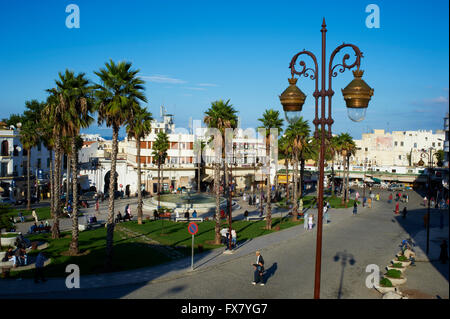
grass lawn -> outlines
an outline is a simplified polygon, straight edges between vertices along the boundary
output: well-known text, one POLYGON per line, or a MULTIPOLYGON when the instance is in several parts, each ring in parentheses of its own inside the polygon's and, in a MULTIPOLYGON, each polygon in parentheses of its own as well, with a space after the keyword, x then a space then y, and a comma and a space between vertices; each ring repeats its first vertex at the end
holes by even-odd
MULTIPOLYGON (((145 221, 145 224, 139 225, 135 221, 122 224, 124 227, 147 236, 165 245, 169 245, 175 247, 179 247, 182 251, 184 246, 188 254, 190 253, 192 237, 187 230, 188 223, 183 223, 164 220, 158 220, 156 221, 145 221)), ((272 221, 272 230, 265 230, 266 221, 237 221, 233 222, 232 228, 236 230, 237 234, 237 241, 240 242, 253 238, 265 235, 275 231, 275 227, 280 226, 280 230, 304 223, 301 221, 293 222, 288 218, 284 218, 281 224, 281 218, 274 218, 272 221)), ((195 238, 195 245, 194 249, 198 251, 198 244, 203 245, 203 250, 213 249, 222 246, 212 244, 215 232, 215 221, 205 221, 197 224, 200 228, 195 238)), ((221 224, 221 228, 228 228, 228 224, 224 219, 221 224)))
MULTIPOLYGON (((6 215, 17 218, 18 217, 18 213, 20 212, 25 216, 31 216, 32 212, 32 210, 26 210, 25 208, 21 209, 10 207, 7 212, 6 215)), ((38 216, 39 220, 51 219, 50 207, 46 207, 41 207, 35 208, 36 212, 38 216)))
MULTIPOLYGON (((43 241, 51 243, 45 251, 48 257, 52 258, 52 263, 46 267, 45 275, 49 277, 66 277, 65 269, 68 264, 77 264, 80 268, 80 275, 97 274, 102 272, 105 258, 106 232, 106 228, 99 228, 94 230, 79 232, 79 246, 82 253, 85 251, 86 255, 72 257, 63 255, 60 253, 67 251, 71 240, 71 236, 70 232, 61 233, 61 238, 56 240, 51 240, 51 234, 39 234, 26 237, 32 241, 43 241)), ((147 244, 140 243, 132 239, 122 240, 115 232, 114 237, 114 252, 113 257, 114 271, 120 271, 150 266, 156 265, 170 260, 169 258, 154 249, 147 244)), ((34 270, 17 272, 11 271, 11 277, 31 278, 34 274, 34 270)), ((29 253, 29 256, 37 255, 36 251, 29 253)))
MULTIPOLYGON (((171 260, 168 256, 146 243, 141 242, 141 236, 122 239, 120 228, 124 227, 157 241, 162 244, 174 247, 185 256, 189 256, 191 251, 191 236, 187 230, 187 223, 177 223, 165 220, 145 221, 144 225, 139 225, 134 221, 121 223, 114 235, 114 242, 113 259, 114 271, 121 271, 157 265, 171 260), (164 232, 161 230, 164 223, 164 232)), ((46 267, 46 277, 66 277, 65 268, 68 264, 77 264, 80 268, 81 275, 97 274, 103 272, 103 263, 105 259, 106 231, 105 227, 79 233, 79 243, 80 251, 86 255, 72 257, 63 255, 68 249, 71 238, 70 232, 61 233, 61 239, 51 240, 51 234, 39 234, 27 236, 31 241, 49 242, 49 246, 45 251, 48 257, 52 258, 52 263, 46 267)), ((238 233, 238 243, 252 238, 268 234, 277 230, 264 230, 265 221, 250 222, 246 221, 235 221, 232 226, 238 233)), ((195 249, 198 253, 198 244, 203 245, 203 250, 215 249, 221 246, 212 244, 214 237, 214 221, 206 221, 199 224, 199 231, 195 237, 195 249)), ((292 222, 286 217, 280 224, 281 218, 275 218, 272 223, 273 227, 280 226, 280 230, 303 223, 303 221, 292 222)), ((11 271, 11 278, 31 278, 34 274, 34 270, 17 272, 11 271)), ((30 252, 29 256, 37 255, 37 252, 30 252)), ((221 225, 227 227, 225 221, 221 225)))
MULTIPOLYGON (((332 196, 333 197, 328 196, 324 196, 324 200, 325 200, 329 201, 331 208, 345 208, 345 204, 341 206, 341 199, 340 197, 332 196)), ((313 205, 315 208, 315 196, 304 196, 303 199, 303 207, 306 208, 311 208, 313 205)), ((277 203, 281 208, 289 209, 289 208, 286 204, 286 200, 284 197, 282 200, 277 203)), ((353 207, 354 203, 354 199, 349 199, 349 202, 347 203, 347 207, 353 207)))

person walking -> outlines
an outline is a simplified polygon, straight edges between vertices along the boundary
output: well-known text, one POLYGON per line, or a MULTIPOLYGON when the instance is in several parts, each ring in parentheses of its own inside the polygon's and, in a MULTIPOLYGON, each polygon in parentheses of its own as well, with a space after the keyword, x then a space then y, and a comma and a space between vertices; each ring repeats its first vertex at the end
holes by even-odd
POLYGON ((323 209, 324 214, 323 215, 326 225, 327 224, 329 223, 329 215, 328 213, 329 207, 327 202, 326 201, 323 209))
POLYGON ((389 196, 388 202, 389 204, 392 203, 393 197, 392 192, 389 196))
POLYGON ((40 279, 43 282, 47 281, 46 280, 44 274, 44 264, 46 260, 45 253, 41 251, 36 257, 35 266, 34 282, 38 284, 40 279))
POLYGON ((355 195, 355 200, 358 201, 360 196, 359 192, 357 191, 355 195))
POLYGON ((378 192, 376 195, 376 200, 379 201, 380 199, 380 195, 378 192))
POLYGON ((34 208, 32 211, 32 216, 35 220, 36 224, 38 224, 38 216, 34 208))
POLYGON ((364 208, 367 200, 365 196, 363 198, 363 206, 364 208))
POLYGON ((427 206, 427 198, 428 197, 424 196, 423 201, 424 206, 427 206))
POLYGON ((304 229, 306 230, 308 227, 308 218, 309 214, 307 213, 305 213, 304 216, 304 229))
POLYGON ((399 213, 399 204, 397 201, 395 208, 395 214, 398 215, 399 213))
POLYGON ((372 199, 370 198, 368 198, 368 207, 371 208, 372 208, 372 199))
POLYGON ((98 213, 99 209, 99 201, 100 200, 96 199, 96 204, 95 209, 98 213))
POLYGON ((232 247, 235 248, 236 246, 237 238, 237 234, 235 229, 232 229, 231 233, 232 239, 232 247))
POLYGON ((313 224, 313 215, 311 214, 309 214, 308 219, 308 229, 311 230, 312 230, 313 224))
POLYGON ((402 218, 405 219, 406 219, 407 212, 407 208, 405 206, 402 212, 402 218))
POLYGON ((260 255, 260 251, 256 251, 256 263, 251 265, 254 267, 254 279, 252 283, 254 285, 255 285, 259 282, 261 282, 260 285, 263 286, 265 285, 264 280, 264 260, 261 254, 260 255))
POLYGON ((357 203, 355 200, 353 210, 353 215, 356 215, 357 213, 357 203))

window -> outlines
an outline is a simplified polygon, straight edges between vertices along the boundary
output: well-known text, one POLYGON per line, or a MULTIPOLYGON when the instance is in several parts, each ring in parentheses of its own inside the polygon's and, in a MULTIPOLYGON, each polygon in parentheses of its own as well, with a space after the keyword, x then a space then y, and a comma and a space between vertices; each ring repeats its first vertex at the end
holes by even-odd
POLYGON ((392 169, 392 173, 395 173, 396 171, 396 169, 392 169))
POLYGON ((441 144, 442 143, 438 142, 438 146, 441 146, 441 144))
POLYGON ((50 166, 50 158, 47 158, 47 168, 51 167, 50 166))
POLYGON ((39 142, 37 146, 37 149, 40 153, 41 149, 41 143, 39 142))
POLYGON ((4 140, 1 145, 1 156, 8 156, 9 154, 9 148, 8 141, 6 140, 4 140))
POLYGON ((400 155, 398 157, 400 161, 402 158, 402 156, 400 155))
POLYGON ((27 149, 23 149, 23 154, 22 152, 23 156, 27 156, 28 154, 28 153, 27 149))
POLYGON ((434 143, 433 141, 432 146, 435 147, 435 142, 434 143))
POLYGON ((38 158, 37 161, 37 168, 40 169, 41 167, 41 158, 38 158))
POLYGON ((23 176, 27 175, 27 161, 23 161, 23 172, 22 174, 23 176))
POLYGON ((396 140, 394 143, 394 146, 397 146, 398 144, 398 142, 396 140))
POLYGON ((404 146, 404 142, 401 142, 400 145, 403 146, 404 146))
POLYGON ((368 151, 368 148, 365 148, 365 151, 368 151))
POLYGON ((417 143, 414 143, 414 148, 417 148, 417 143))

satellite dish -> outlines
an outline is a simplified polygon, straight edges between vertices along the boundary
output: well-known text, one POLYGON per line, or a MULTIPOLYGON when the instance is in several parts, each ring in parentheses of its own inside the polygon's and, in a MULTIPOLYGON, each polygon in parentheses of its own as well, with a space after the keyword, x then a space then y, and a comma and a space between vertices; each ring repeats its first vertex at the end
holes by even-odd
POLYGON ((15 128, 15 126, 13 125, 8 126, 10 127, 10 129, 14 130, 15 128))
POLYGON ((22 124, 23 123, 19 122, 15 125, 17 125, 17 128, 21 128, 22 124))
POLYGON ((18 152, 19 152, 23 149, 19 146, 16 147, 18 148, 16 148, 18 152))

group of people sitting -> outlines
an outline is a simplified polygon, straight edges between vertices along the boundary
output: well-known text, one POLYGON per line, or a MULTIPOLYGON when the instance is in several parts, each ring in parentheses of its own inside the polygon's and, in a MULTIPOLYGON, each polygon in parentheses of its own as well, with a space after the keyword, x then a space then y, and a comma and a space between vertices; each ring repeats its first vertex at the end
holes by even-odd
MULTIPOLYGON (((221 237, 221 243, 225 245, 228 250, 229 244, 229 228, 224 228, 220 231, 221 237)), ((237 235, 237 234, 234 228, 231 231, 231 245, 232 249, 236 247, 237 235)))
POLYGON ((25 239, 23 235, 19 235, 15 243, 16 248, 15 250, 11 247, 9 247, 2 260, 2 262, 6 262, 11 261, 13 262, 13 267, 24 266, 28 265, 28 257, 26 251, 26 247, 30 244, 29 240, 25 239))
POLYGON ((38 226, 36 222, 30 227, 30 228, 28 232, 29 234, 38 233, 50 232, 51 228, 51 227, 48 222, 49 221, 45 221, 45 225, 43 221, 42 220, 38 226))
POLYGON ((125 215, 122 216, 121 212, 119 211, 116 217, 115 223, 121 222, 132 221, 130 220, 134 217, 127 211, 125 211, 125 215))

